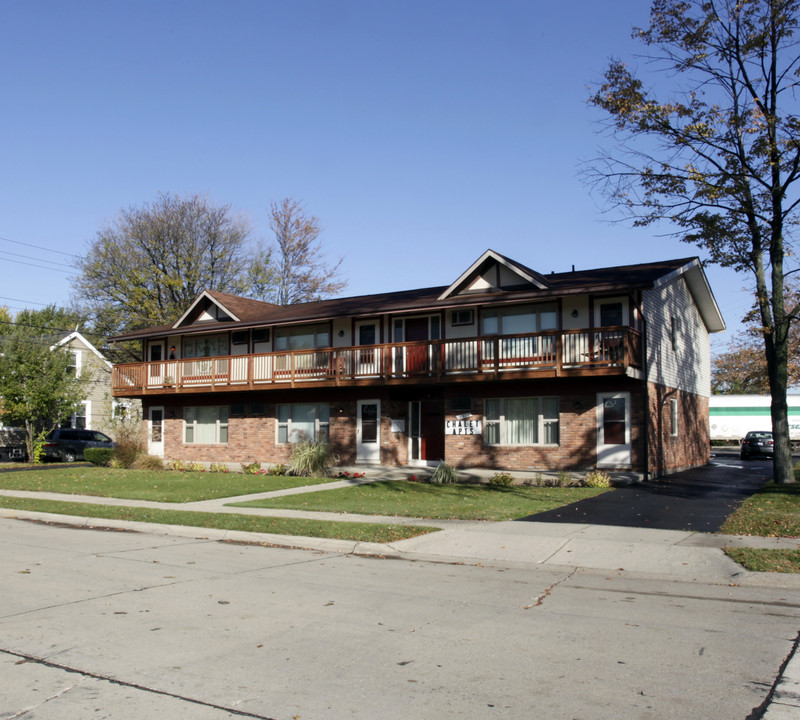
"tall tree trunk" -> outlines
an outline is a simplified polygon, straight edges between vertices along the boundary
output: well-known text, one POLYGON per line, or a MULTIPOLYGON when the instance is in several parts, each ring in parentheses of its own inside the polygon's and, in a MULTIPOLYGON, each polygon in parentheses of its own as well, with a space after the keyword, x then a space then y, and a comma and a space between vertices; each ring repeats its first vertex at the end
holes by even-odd
POLYGON ((776 483, 786 484, 795 482, 792 464, 790 439, 789 434, 787 393, 788 389, 788 337, 777 332, 777 337, 773 334, 765 334, 765 347, 771 395, 771 416, 774 442, 773 455, 773 478, 776 483))

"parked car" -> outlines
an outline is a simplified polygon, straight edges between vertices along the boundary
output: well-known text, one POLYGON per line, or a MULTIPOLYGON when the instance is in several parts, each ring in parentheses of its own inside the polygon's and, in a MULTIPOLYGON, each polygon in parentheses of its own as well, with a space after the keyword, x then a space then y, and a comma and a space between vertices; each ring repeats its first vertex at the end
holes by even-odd
POLYGON ((745 460, 754 457, 772 457, 774 446, 772 432, 764 431, 749 431, 742 441, 740 452, 740 459, 745 460))
POLYGON ((62 460, 66 462, 73 462, 80 459, 84 459, 84 449, 93 447, 106 448, 113 448, 115 445, 111 438, 101 432, 82 429, 56 428, 47 435, 43 446, 45 458, 49 460, 62 460))

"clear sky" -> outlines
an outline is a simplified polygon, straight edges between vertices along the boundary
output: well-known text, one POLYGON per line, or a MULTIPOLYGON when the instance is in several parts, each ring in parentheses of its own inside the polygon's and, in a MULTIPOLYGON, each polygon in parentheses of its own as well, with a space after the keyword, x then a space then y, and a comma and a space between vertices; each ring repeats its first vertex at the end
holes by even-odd
MULTIPOLYGON (((342 255, 348 295, 449 284, 489 247, 545 273, 693 256, 699 249, 648 230, 607 223, 600 196, 592 196, 580 179, 580 162, 594 156, 602 140, 599 112, 587 106, 588 86, 598 81, 610 56, 630 58, 640 47, 630 39, 631 26, 647 24, 649 3, 644 0, 575 0, 571 2, 497 0, 0 0, 0 268, 0 303, 14 309, 69 303, 70 255, 82 255, 99 228, 124 208, 151 202, 158 192, 205 195, 249 217, 256 238, 269 238, 268 204, 291 195, 321 221, 323 244, 331 257, 342 255)), ((746 276, 713 267, 707 272, 726 321, 735 331, 750 303, 746 276)), ((716 350, 724 349, 731 332, 713 342, 716 350)))

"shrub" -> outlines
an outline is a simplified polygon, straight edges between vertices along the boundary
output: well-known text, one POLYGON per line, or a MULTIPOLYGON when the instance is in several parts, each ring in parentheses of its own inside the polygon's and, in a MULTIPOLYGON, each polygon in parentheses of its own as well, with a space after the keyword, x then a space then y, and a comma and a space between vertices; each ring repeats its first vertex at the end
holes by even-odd
POLYGON ((274 464, 268 469, 267 474, 270 476, 285 476, 287 473, 287 468, 285 464, 274 464))
POLYGON ((449 484, 456 483, 460 480, 456 469, 442 460, 431 475, 429 481, 432 484, 449 484))
POLYGON ((509 487, 514 483, 514 477, 510 473, 504 472, 497 472, 489 479, 489 484, 494 486, 509 487))
POLYGON ((260 462, 255 461, 250 463, 242 463, 241 468, 242 472, 246 474, 261 474, 261 466, 260 462))
POLYGON ((107 466, 111 459, 114 450, 110 448, 90 448, 92 447, 84 449, 84 456, 86 460, 97 466, 107 466))
POLYGON ((296 444, 293 448, 289 464, 288 471, 291 475, 308 477, 312 476, 323 477, 328 474, 330 466, 336 462, 336 458, 327 443, 319 441, 305 441, 296 444))
POLYGON ((583 479, 583 484, 588 487, 597 488, 606 488, 611 487, 611 478, 609 474, 603 471, 595 469, 586 474, 583 479))
POLYGON ((171 460, 166 464, 165 469, 174 471, 193 472, 205 472, 205 466, 198 462, 187 462, 179 460, 171 460))
POLYGON ((164 465, 163 461, 160 457, 147 454, 144 454, 137 457, 133 464, 132 468, 139 470, 164 470, 164 465))
POLYGON ((210 472, 224 473, 228 473, 229 469, 228 465, 224 463, 212 463, 209 468, 210 472))
POLYGON ((144 429, 141 423, 121 423, 115 428, 116 444, 113 453, 113 467, 132 468, 139 457, 147 455, 147 444, 144 429))

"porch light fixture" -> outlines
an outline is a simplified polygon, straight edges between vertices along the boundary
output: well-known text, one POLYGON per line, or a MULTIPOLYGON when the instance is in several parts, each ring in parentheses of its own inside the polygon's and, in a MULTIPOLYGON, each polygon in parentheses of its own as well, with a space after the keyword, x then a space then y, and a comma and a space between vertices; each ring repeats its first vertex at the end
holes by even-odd
POLYGON ((344 337, 344 333, 345 334, 343 329, 340 329, 338 332, 338 337, 344 337))
POLYGON ((577 318, 579 314, 578 310, 577 309, 573 309, 571 313, 572 318, 577 318))

